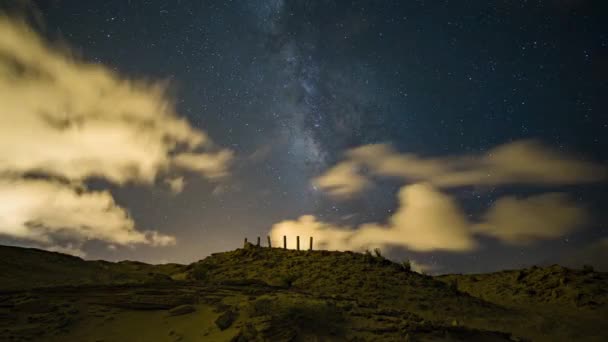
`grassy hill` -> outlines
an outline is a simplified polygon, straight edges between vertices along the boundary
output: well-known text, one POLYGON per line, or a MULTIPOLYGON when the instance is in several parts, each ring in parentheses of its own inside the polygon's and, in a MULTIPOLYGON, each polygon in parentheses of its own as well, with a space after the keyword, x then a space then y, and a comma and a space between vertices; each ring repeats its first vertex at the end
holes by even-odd
POLYGON ((37 249, 6 246, 0 246, 0 290, 23 289, 69 285, 91 285, 156 282, 170 279, 170 277, 181 272, 185 266, 176 264, 156 265, 151 265, 139 262, 126 261, 115 263, 104 261, 86 261, 80 258, 55 252, 50 252, 37 249))
POLYGON ((509 270, 486 274, 452 275, 446 275, 435 278, 447 283, 460 290, 473 296, 506 306, 539 305, 556 305, 572 309, 576 308, 593 309, 605 307, 608 303, 608 273, 594 272, 592 268, 587 268, 583 270, 575 270, 556 265, 546 267, 534 267, 518 270, 509 270))
POLYGON ((248 245, 243 248, 213 255, 189 265, 151 265, 133 262, 86 261, 57 253, 12 247, 0 247, 0 340, 73 341, 406 341, 605 341, 608 337, 606 328, 608 276, 604 273, 570 270, 556 266, 476 275, 452 275, 433 277, 419 274, 377 255, 347 252, 299 251, 263 248, 248 245))

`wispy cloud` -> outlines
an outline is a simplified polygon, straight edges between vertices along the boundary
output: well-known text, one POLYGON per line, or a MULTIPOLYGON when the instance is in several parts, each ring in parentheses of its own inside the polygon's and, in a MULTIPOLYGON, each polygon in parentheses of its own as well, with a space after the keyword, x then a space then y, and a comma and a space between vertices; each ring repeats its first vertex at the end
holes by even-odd
POLYGON ((459 155, 443 157, 425 157, 410 153, 399 153, 388 144, 379 144, 367 145, 347 151, 345 160, 315 179, 313 183, 335 197, 343 197, 356 194, 365 188, 360 184, 367 184, 367 179, 356 170, 365 168, 371 175, 400 178, 405 180, 418 182, 423 181, 443 188, 476 185, 530 184, 537 185, 567 185, 596 182, 606 180, 608 175, 608 170, 605 165, 578 159, 568 154, 554 150, 534 140, 522 140, 495 147, 484 154, 476 155, 459 155))
POLYGON ((313 185, 327 192, 336 197, 348 197, 355 193, 359 193, 371 185, 371 182, 364 176, 360 174, 358 170, 359 166, 356 162, 350 161, 345 161, 333 167, 313 181, 313 185))

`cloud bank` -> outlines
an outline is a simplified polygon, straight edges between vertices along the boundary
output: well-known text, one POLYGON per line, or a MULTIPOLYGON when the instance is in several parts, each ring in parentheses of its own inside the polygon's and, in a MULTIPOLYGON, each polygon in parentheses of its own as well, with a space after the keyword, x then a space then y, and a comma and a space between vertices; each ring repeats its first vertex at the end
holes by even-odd
POLYGON ((523 197, 508 196, 497 199, 486 212, 476 219, 470 218, 452 197, 441 190, 464 186, 496 186, 518 184, 542 186, 572 185, 606 180, 606 167, 600 164, 576 159, 572 156, 555 151, 533 140, 524 140, 501 145, 482 155, 466 155, 430 158, 411 154, 400 154, 387 144, 366 145, 347 151, 344 160, 313 180, 314 185, 336 198, 345 199, 361 193, 372 184, 370 176, 394 177, 413 184, 403 186, 398 193, 399 207, 386 224, 369 223, 354 227, 336 225, 319 221, 313 216, 307 215, 295 220, 288 220, 277 223, 271 229, 272 238, 280 242, 283 236, 313 236, 321 248, 341 250, 362 250, 378 247, 403 247, 415 252, 425 252, 438 250, 458 252, 471 251, 479 245, 477 237, 482 236, 497 239, 507 244, 520 245, 542 240, 553 239, 570 234, 589 222, 588 214, 584 207, 573 201, 564 193, 547 193, 523 197))
POLYGON ((16 238, 28 240, 45 244, 51 244, 57 240, 76 241, 95 239, 114 244, 123 245, 142 243, 158 246, 170 245, 175 243, 175 238, 152 231, 144 232, 136 230, 134 222, 129 216, 125 210, 117 205, 108 191, 83 191, 55 182, 43 180, 0 180, 0 233, 16 238))
MULTIPOLYGON (((55 245, 65 239, 79 243, 93 239, 121 245, 141 244, 164 245, 175 243, 175 238, 151 231, 145 232, 137 230, 125 210, 115 203, 110 193, 89 191, 85 185, 86 180, 96 178, 120 185, 131 183, 153 185, 159 176, 186 170, 212 180, 227 176, 233 151, 217 148, 203 131, 193 127, 176 113, 162 83, 131 80, 122 77, 103 65, 86 63, 70 56, 68 51, 59 50, 47 43, 24 22, 0 15, 0 148, 0 234, 38 242, 49 248, 63 248, 55 245)), ((184 183, 174 176, 168 183, 176 193, 182 190, 184 183)))
POLYGON ((498 146, 481 155, 462 155, 442 157, 424 157, 409 153, 400 154, 387 144, 378 144, 366 145, 346 151, 346 159, 312 181, 316 186, 336 197, 343 197, 355 195, 365 189, 360 185, 369 181, 355 170, 363 168, 367 169, 371 175, 400 178, 408 181, 425 182, 444 188, 481 185, 494 186, 511 184, 554 185, 569 185, 596 182, 606 180, 608 176, 608 170, 605 165, 577 159, 573 156, 556 151, 534 140, 521 140, 498 146), (347 166, 351 172, 347 173, 342 170, 347 166))
POLYGON ((500 197, 485 215, 482 222, 475 227, 475 231, 501 240, 511 244, 524 244, 538 240, 559 238, 572 232, 578 227, 585 225, 589 219, 585 210, 563 193, 547 193, 525 198, 517 198, 512 196, 500 197))
POLYGON ((348 250, 361 251, 374 248, 403 247, 416 252, 443 251, 462 252, 474 250, 478 245, 476 236, 485 236, 495 238, 510 244, 520 244, 562 236, 573 232, 586 222, 587 214, 585 210, 568 200, 565 194, 556 193, 536 195, 521 199, 510 197, 501 198, 489 209, 479 223, 470 219, 453 198, 426 182, 404 186, 398 191, 399 206, 396 212, 390 217, 387 224, 368 223, 355 227, 336 225, 319 221, 312 215, 301 216, 298 220, 288 220, 277 223, 271 228, 270 234, 273 241, 279 242, 285 234, 288 238, 288 248, 295 248, 294 238, 298 235, 305 239, 312 235, 320 248, 335 250, 348 250))

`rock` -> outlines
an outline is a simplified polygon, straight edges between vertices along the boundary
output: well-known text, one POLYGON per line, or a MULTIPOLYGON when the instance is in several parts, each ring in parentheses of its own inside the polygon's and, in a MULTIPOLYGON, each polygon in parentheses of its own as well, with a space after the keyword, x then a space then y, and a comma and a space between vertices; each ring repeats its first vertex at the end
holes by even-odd
POLYGON ((225 329, 229 328, 236 319, 238 316, 238 312, 235 312, 237 311, 231 309, 225 312, 218 317, 215 321, 216 326, 221 330, 225 330, 225 329))
POLYGON ((248 324, 241 328, 241 329, 238 334, 233 337, 230 341, 231 342, 247 342, 259 340, 258 337, 258 333, 257 331, 252 324, 248 324))
POLYGON ((38 300, 28 300, 23 302, 16 304, 14 308, 16 311, 30 313, 46 313, 55 311, 57 308, 47 302, 42 301, 38 300))
POLYGON ((180 305, 169 310, 169 315, 172 316, 182 315, 191 313, 196 311, 195 307, 191 305, 180 305))

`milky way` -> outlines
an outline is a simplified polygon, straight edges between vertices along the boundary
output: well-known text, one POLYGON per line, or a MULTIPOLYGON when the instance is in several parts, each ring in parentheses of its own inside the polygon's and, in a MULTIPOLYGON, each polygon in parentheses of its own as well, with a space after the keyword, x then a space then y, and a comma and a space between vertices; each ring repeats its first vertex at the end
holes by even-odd
MULTIPOLYGON (((416 229, 403 212, 421 214, 401 200, 434 198, 459 220, 460 249, 446 249, 446 241, 389 235, 401 244, 379 239, 388 256, 395 259, 411 258, 434 272, 473 272, 540 263, 590 261, 585 251, 596 251, 608 238, 605 193, 607 119, 608 37, 605 22, 606 5, 599 1, 552 1, 515 3, 424 1, 246 1, 218 2, 110 1, 99 4, 68 0, 54 2, 36 1, 30 6, 2 5, 9 17, 26 17, 55 51, 70 51, 67 58, 97 65, 120 78, 138 80, 150 88, 167 86, 166 99, 177 117, 185 118, 191 127, 208 135, 209 142, 186 151, 167 148, 167 164, 154 165, 154 181, 117 182, 106 174, 78 179, 89 192, 106 191, 140 232, 155 232, 175 238, 175 245, 159 246, 148 244, 117 246, 95 236, 77 245, 88 258, 189 262, 215 252, 239 247, 244 237, 266 236, 278 222, 295 223, 304 215, 338 232, 373 227, 365 232, 400 226, 411 235, 416 229), (534 231, 538 239, 515 245, 498 226, 479 228, 509 210, 527 210, 532 204, 546 209, 546 204, 570 208, 580 224, 558 225, 563 230, 534 231), (392 150, 377 156, 352 156, 353 148, 382 145, 392 150), (547 162, 535 168, 511 168, 522 161, 508 152, 515 150, 515 155, 540 156, 527 164, 547 162), (551 164, 566 168, 560 181, 549 182, 551 164), (183 152, 203 154, 211 158, 174 157, 183 152), (492 155, 500 145, 507 148, 497 161, 492 155), (343 197, 331 196, 336 189, 343 189, 343 197), (332 167, 348 165, 331 175, 332 167), (522 175, 531 181, 515 182, 522 175), (482 181, 479 174, 493 172, 482 181)), ((0 243, 54 247, 4 233, 0 243)), ((344 236, 361 240, 368 235, 350 232, 344 236)), ((35 177, 56 177, 37 170, 35 177)), ((53 242, 74 241, 61 235, 53 242)), ((354 245, 336 242, 332 246, 349 247, 354 245)))

